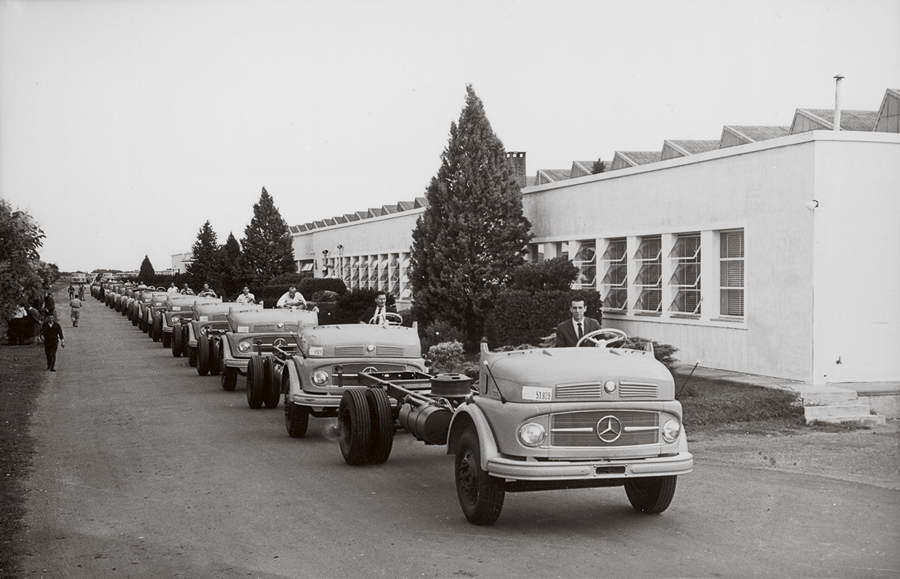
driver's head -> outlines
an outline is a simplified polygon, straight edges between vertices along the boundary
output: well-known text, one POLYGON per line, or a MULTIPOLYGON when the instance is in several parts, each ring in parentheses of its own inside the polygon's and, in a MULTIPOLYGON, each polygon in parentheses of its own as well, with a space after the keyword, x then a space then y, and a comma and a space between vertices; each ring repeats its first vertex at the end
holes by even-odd
POLYGON ((570 307, 570 311, 574 320, 576 321, 580 321, 584 318, 586 309, 585 302, 584 298, 579 296, 572 298, 570 307))
POLYGON ((244 294, 248 294, 249 292, 250 291, 248 286, 244 286, 242 290, 242 291, 244 294))
POLYGON ((298 289, 294 286, 291 286, 289 289, 289 295, 292 297, 296 294, 297 290, 298 289))
POLYGON ((385 292, 380 292, 376 294, 374 301, 377 307, 384 308, 386 304, 387 298, 385 292))

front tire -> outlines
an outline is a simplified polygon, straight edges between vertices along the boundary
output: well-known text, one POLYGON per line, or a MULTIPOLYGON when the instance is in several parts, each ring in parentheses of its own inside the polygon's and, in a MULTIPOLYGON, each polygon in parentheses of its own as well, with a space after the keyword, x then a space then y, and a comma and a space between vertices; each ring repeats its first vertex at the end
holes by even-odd
POLYGON ((163 332, 162 335, 162 344, 164 348, 171 348, 173 334, 163 332))
POLYGON ((173 357, 180 357, 183 352, 183 336, 182 329, 180 325, 176 325, 173 329, 172 337, 171 342, 172 353, 173 357))
POLYGON ((264 385, 267 381, 265 359, 261 356, 252 356, 249 361, 246 377, 246 396, 249 407, 253 409, 258 409, 262 407, 265 398, 264 385))
POLYGON ((224 352, 219 339, 212 339, 209 344, 209 371, 211 375, 219 375, 223 365, 224 352))
POLYGON ((476 525, 491 525, 499 518, 505 497, 505 480, 491 476, 482 469, 480 462, 480 446, 476 432, 471 429, 463 433, 458 442, 455 460, 455 476, 458 499, 463 512, 468 521, 476 525))
POLYGON ((291 438, 303 438, 308 428, 309 420, 309 408, 295 404, 285 399, 284 407, 285 421, 285 425, 287 432, 291 438))
POLYGON ((238 372, 237 368, 225 368, 224 372, 221 375, 221 382, 223 390, 228 391, 234 391, 236 387, 237 382, 238 372))
POLYGON ((368 461, 372 464, 381 464, 387 461, 391 453, 394 433, 392 411, 389 397, 383 389, 366 389, 365 398, 369 408, 371 427, 371 450, 368 461))
POLYGON ((346 463, 352 466, 362 465, 368 463, 371 444, 371 428, 368 404, 362 390, 355 388, 344 392, 340 404, 338 413, 339 437, 340 449, 346 463))
POLYGON ((627 496, 634 509, 644 514, 659 514, 667 509, 673 498, 676 486, 677 476, 664 476, 660 477, 635 478, 627 480, 624 485, 627 496))
POLYGON ((209 365, 210 361, 209 358, 210 349, 208 336, 204 335, 200 335, 197 351, 197 371, 200 376, 206 376, 209 372, 209 365))
POLYGON ((263 384, 264 398, 263 402, 266 407, 272 409, 277 408, 281 397, 281 387, 280 383, 276 383, 276 378, 275 371, 271 357, 267 356, 263 358, 264 360, 264 372, 265 380, 263 384))

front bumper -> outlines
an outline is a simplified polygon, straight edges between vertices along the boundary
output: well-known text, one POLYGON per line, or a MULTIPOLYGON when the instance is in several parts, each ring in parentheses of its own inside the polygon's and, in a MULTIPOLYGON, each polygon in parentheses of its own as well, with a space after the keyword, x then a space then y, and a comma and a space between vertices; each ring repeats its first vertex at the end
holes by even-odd
POLYGON ((691 452, 681 452, 676 455, 638 459, 622 459, 572 462, 564 461, 518 461, 498 456, 488 459, 488 474, 499 478, 534 481, 616 479, 658 476, 670 476, 690 473, 694 464, 691 452))

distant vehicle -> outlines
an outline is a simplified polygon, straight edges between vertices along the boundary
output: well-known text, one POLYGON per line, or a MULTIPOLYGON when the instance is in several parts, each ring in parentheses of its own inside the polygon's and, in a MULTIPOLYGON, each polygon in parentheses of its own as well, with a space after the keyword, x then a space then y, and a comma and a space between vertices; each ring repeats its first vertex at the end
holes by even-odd
POLYGON ((77 272, 71 275, 70 280, 72 284, 86 284, 88 281, 87 274, 81 272, 77 272))

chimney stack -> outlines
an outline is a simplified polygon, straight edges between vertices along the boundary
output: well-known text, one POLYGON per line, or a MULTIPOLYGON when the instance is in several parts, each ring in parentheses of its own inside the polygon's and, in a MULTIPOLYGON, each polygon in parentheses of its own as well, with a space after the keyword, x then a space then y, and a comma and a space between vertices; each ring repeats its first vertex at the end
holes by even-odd
POLYGON ((520 188, 524 188, 526 184, 526 152, 507 152, 507 158, 512 168, 520 188))
POLYGON ((833 131, 840 131, 841 117, 840 90, 840 85, 841 81, 844 77, 839 74, 834 77, 836 81, 835 86, 835 104, 833 126, 833 131))

